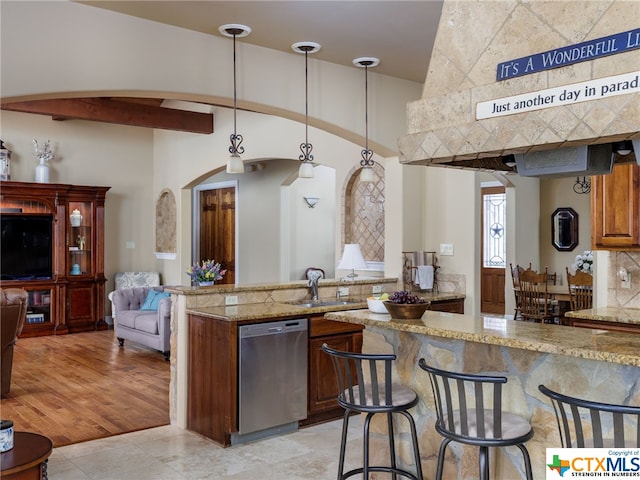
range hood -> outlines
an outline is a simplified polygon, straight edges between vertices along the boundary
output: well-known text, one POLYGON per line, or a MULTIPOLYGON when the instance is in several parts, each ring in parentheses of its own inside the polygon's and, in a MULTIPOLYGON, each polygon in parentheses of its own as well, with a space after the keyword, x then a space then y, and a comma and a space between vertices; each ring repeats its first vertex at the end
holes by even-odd
POLYGON ((530 177, 568 177, 608 174, 617 163, 640 163, 640 71, 638 67, 638 49, 620 51, 610 55, 582 59, 574 65, 558 65, 546 70, 537 70, 537 62, 542 56, 627 31, 637 31, 637 21, 620 14, 627 4, 622 0, 612 0, 616 7, 603 12, 596 2, 551 2, 540 4, 524 0, 491 2, 471 2, 445 0, 421 99, 407 104, 407 134, 399 138, 399 161, 403 164, 486 171, 492 173, 512 173, 530 177), (499 77, 506 62, 522 66, 521 75, 505 78, 499 77), (624 154, 612 149, 612 144, 633 141, 635 152, 624 154), (561 36, 568 25, 576 26, 571 35, 561 36), (579 26, 597 25, 598 29, 581 31, 579 26), (479 19, 486 28, 477 28, 479 19), (530 64, 518 63, 527 59, 534 63, 530 64), (578 14, 582 23, 575 20, 578 14))
MULTIPOLYGON (((627 157, 633 152, 640 152, 640 140, 635 140, 628 145, 632 149, 618 152, 615 144, 586 145, 575 147, 539 151, 522 154, 514 154, 518 175, 525 177, 553 178, 610 174, 617 156, 627 157)), ((636 155, 636 162, 640 165, 640 155, 636 155)))

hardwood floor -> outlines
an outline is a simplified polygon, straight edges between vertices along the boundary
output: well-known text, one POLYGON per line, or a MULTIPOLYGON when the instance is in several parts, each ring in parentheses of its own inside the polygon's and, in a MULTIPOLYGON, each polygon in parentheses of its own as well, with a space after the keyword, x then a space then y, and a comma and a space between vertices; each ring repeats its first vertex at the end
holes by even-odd
POLYGON ((160 353, 127 341, 124 348, 119 348, 113 329, 76 334, 19 339, 14 351, 13 370, 10 394, 0 401, 0 414, 2 418, 12 420, 16 431, 29 431, 43 434, 50 438, 56 447, 143 429, 169 424, 169 393, 170 365, 160 353))

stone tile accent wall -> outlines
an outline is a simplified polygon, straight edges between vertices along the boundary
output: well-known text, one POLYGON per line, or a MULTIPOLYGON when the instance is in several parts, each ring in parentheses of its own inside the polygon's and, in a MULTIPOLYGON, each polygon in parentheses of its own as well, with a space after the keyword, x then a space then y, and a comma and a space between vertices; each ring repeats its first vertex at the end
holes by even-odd
POLYGON ((493 157, 506 154, 596 143, 605 143, 638 136, 640 129, 640 94, 636 93, 476 121, 475 106, 479 102, 636 71, 640 68, 640 56, 637 50, 497 82, 496 69, 498 63, 557 48, 637 28, 637 16, 629 13, 635 8, 633 2, 618 0, 611 2, 579 1, 469 1, 445 0, 439 27, 421 100, 409 104, 407 112, 407 135, 400 139, 400 162, 423 164, 493 157))
POLYGON ((640 252, 611 252, 608 275, 608 285, 609 285, 607 305, 616 307, 635 308, 640 308, 640 252), (621 283, 617 273, 620 267, 624 267, 631 275, 631 288, 627 289, 621 287, 621 283))

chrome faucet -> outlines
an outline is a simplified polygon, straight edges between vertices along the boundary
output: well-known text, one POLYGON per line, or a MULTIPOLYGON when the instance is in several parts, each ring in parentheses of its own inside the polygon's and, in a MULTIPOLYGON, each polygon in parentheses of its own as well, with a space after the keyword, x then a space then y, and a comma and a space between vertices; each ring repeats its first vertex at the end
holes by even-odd
POLYGON ((308 281, 308 285, 312 291, 312 301, 318 301, 318 285, 319 279, 323 277, 322 271, 317 270, 311 270, 307 273, 308 281))

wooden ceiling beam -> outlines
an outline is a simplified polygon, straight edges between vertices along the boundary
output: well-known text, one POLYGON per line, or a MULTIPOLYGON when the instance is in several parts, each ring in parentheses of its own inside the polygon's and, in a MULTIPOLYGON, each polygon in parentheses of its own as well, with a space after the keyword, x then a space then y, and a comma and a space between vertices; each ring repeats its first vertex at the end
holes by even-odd
POLYGON ((50 115, 54 120, 77 119, 132 126, 162 129, 204 134, 211 134, 214 130, 213 114, 180 110, 124 100, 101 98, 78 98, 74 99, 62 99, 42 100, 8 103, 3 103, 0 107, 4 110, 35 114, 50 115))

